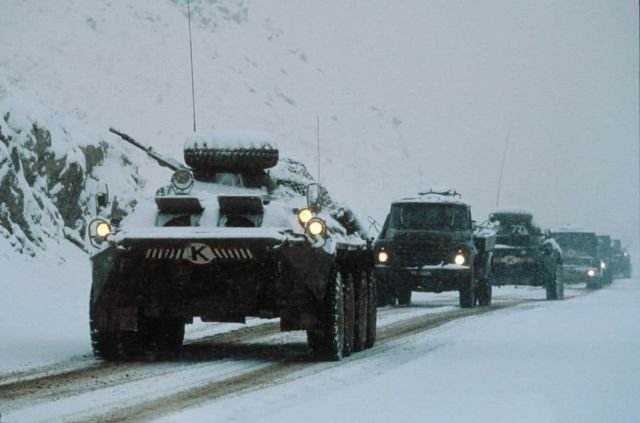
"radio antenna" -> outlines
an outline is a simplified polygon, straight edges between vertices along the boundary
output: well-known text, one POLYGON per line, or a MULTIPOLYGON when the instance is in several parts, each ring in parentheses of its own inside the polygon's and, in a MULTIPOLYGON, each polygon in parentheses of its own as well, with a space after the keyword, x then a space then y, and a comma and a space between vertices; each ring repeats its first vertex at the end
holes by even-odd
POLYGON ((320 118, 321 117, 317 116, 317 182, 320 183, 320 118))
POLYGON ((190 58, 191 83, 192 93, 192 99, 193 121, 193 128, 194 134, 196 131, 196 112, 195 99, 194 76, 193 56, 192 41, 191 20, 190 1, 191 0, 187 0, 188 10, 188 20, 189 36, 190 58))
POLYGON ((497 193, 496 203, 496 207, 498 207, 499 206, 501 190, 502 183, 504 170, 506 159, 507 150, 509 142, 511 124, 510 124, 507 132, 505 144, 503 152, 503 154, 500 172, 498 188, 497 193))

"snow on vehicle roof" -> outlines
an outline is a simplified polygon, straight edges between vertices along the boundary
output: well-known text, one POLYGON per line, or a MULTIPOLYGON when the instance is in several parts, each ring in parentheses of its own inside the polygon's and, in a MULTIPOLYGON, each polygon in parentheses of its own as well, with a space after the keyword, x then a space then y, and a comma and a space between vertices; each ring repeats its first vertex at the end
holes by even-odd
POLYGON ((277 147, 274 139, 271 134, 265 132, 245 130, 219 130, 221 131, 198 132, 187 137, 184 146, 185 149, 213 148, 226 149, 247 149, 251 148, 270 149, 276 149, 277 147))
POLYGON ((585 229, 583 226, 574 224, 569 224, 558 227, 550 229, 552 233, 558 233, 562 232, 567 233, 594 233, 593 231, 585 229))
POLYGON ((521 215, 525 215, 532 216, 534 212, 530 209, 525 207, 515 206, 502 206, 497 208, 493 212, 493 214, 506 214, 521 215))
POLYGON ((469 203, 462 200, 458 197, 455 197, 451 195, 444 195, 432 193, 427 194, 416 197, 403 198, 392 201, 392 204, 415 203, 428 203, 433 204, 444 203, 465 206, 470 206, 469 203))

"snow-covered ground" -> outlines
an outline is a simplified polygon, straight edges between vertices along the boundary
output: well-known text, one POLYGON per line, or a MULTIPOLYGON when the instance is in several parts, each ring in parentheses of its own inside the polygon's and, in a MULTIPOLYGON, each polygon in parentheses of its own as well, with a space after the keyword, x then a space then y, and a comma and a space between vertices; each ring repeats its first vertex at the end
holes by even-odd
MULTIPOLYGON (((320 363, 254 390, 218 399, 161 419, 168 422, 197 421, 273 422, 410 421, 570 422, 639 421, 640 405, 635 398, 640 390, 640 362, 636 357, 640 347, 640 279, 618 280, 610 287, 591 293, 575 285, 566 291, 570 298, 561 302, 546 302, 542 289, 526 287, 504 287, 494 289, 495 303, 513 299, 533 300, 522 305, 461 319, 429 331, 385 342, 339 363, 320 363)), ((57 255, 50 253, 44 258, 0 262, 10 277, 3 281, 3 294, 0 298, 0 379, 4 383, 47 373, 57 373, 72 368, 96 366, 90 350, 87 321, 90 266, 82 251, 64 246, 57 255)), ((213 377, 234 367, 232 373, 261 367, 254 358, 233 363, 185 363, 176 371, 163 363, 149 364, 148 372, 155 375, 150 381, 84 392, 53 403, 35 404, 8 413, 0 400, 3 421, 39 421, 48 416, 90 409, 93 403, 105 409, 141 395, 164 395, 182 387, 205 382, 209 373, 213 377)), ((448 312, 457 307, 456 293, 430 294, 415 293, 412 308, 383 309, 378 323, 383 327, 411 317, 448 312)), ((189 327, 188 340, 235 329, 241 324, 198 324, 189 327)), ((291 343, 298 345, 305 340, 300 332, 254 339, 253 343, 291 343)), ((265 322, 251 320, 250 326, 265 322)))
POLYGON ((383 354, 376 354, 375 348, 361 357, 351 359, 343 365, 244 395, 224 399, 162 419, 163 422, 202 421, 267 422, 430 422, 633 422, 640 421, 640 361, 637 356, 640 349, 640 279, 617 280, 612 287, 562 302, 537 302, 456 321, 434 330, 398 340, 383 354))

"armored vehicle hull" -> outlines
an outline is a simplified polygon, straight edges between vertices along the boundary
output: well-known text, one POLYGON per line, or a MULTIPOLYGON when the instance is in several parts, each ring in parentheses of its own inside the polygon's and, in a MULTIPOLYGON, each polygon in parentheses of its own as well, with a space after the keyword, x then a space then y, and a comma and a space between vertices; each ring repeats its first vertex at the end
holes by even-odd
MULTIPOLYGON (((89 233, 94 249, 91 257, 93 272, 90 306, 91 334, 95 355, 108 360, 134 358, 145 352, 177 349, 182 343, 185 325, 197 317, 206 322, 244 322, 247 317, 280 318, 281 330, 307 330, 310 348, 321 358, 336 359, 374 345, 376 328, 376 289, 372 276, 373 264, 371 242, 353 214, 346 207, 335 205, 319 185, 313 183, 302 165, 289 161, 283 169, 273 169, 278 179, 260 169, 250 168, 257 162, 241 160, 246 154, 269 158, 258 166, 273 166, 278 156, 272 150, 255 152, 255 136, 250 147, 237 154, 226 145, 224 149, 210 147, 218 139, 211 135, 206 141, 190 142, 185 150, 196 179, 186 167, 177 169, 172 179, 172 186, 160 188, 153 204, 140 204, 135 212, 116 227, 100 217, 90 225, 89 233), (216 154, 206 155, 211 148, 216 154), (234 160, 225 161, 230 154, 234 160)), ((163 163, 171 165, 176 162, 161 158, 163 163)), ((227 145, 230 136, 224 134, 227 145)))

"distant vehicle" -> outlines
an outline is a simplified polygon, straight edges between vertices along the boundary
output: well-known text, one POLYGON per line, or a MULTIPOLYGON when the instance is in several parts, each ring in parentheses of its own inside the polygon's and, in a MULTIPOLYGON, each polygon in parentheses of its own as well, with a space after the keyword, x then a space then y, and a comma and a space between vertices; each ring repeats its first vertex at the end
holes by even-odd
POLYGON ((547 300, 559 300, 564 298, 564 285, 562 275, 562 250, 549 234, 545 236, 540 228, 534 223, 532 212, 528 209, 516 207, 501 207, 489 215, 489 226, 496 231, 497 237, 493 260, 493 271, 491 281, 494 286, 507 285, 525 285, 545 287, 547 300))
POLYGON ((374 344, 376 335, 376 291, 372 277, 373 263, 372 246, 365 229, 346 207, 335 204, 320 185, 315 184, 303 164, 290 160, 279 160, 279 154, 268 135, 250 132, 215 132, 190 136, 185 145, 185 165, 164 157, 125 134, 112 129, 113 133, 142 149, 160 164, 174 170, 170 184, 159 188, 154 201, 140 203, 133 213, 116 226, 104 218, 98 218, 88 227, 93 250, 91 257, 93 276, 90 304, 91 339, 95 355, 106 360, 128 359, 146 351, 164 351, 178 348, 183 342, 185 324, 197 317, 206 322, 244 322, 246 317, 280 318, 281 330, 307 330, 308 345, 319 357, 336 360, 374 344))
POLYGON ((612 263, 613 261, 613 253, 611 237, 608 235, 598 235, 598 254, 601 261, 601 265, 603 272, 603 284, 611 284, 613 281, 612 263))
POLYGON ((611 245, 611 255, 612 257, 611 270, 613 277, 618 277, 631 278, 631 265, 629 252, 625 249, 622 248, 622 242, 618 239, 613 239, 611 245))
POLYGON ((492 289, 489 281, 495 236, 493 231, 485 229, 474 232, 470 205, 462 200, 459 194, 452 190, 440 191, 429 190, 413 198, 406 198, 392 203, 380 235, 374 244, 375 260, 375 277, 378 287, 379 305, 387 305, 396 301, 401 305, 408 305, 411 301, 412 291, 432 292, 459 291, 459 305, 464 308, 474 307, 477 301, 480 305, 491 305, 492 289))
POLYGON ((580 283, 584 282, 589 289, 602 288, 604 280, 603 264, 599 258, 598 249, 598 241, 595 233, 578 226, 570 225, 552 229, 551 235, 562 249, 563 253, 563 278, 565 283, 580 283))

